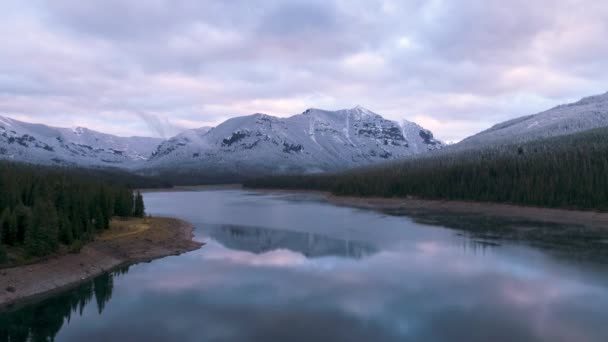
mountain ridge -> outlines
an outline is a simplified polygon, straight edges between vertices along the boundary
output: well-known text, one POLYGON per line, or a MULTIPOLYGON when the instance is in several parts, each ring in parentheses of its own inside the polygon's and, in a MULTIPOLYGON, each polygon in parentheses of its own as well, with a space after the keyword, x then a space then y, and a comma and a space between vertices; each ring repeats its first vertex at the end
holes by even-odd
POLYGON ((426 151, 441 148, 444 144, 433 137, 432 133, 415 124, 406 121, 407 129, 412 139, 405 139, 403 127, 395 121, 387 120, 378 114, 359 106, 354 108, 334 111, 310 108, 301 113, 285 118, 259 113, 232 118, 213 128, 195 136, 194 139, 182 136, 175 139, 169 139, 161 144, 148 163, 148 168, 162 168, 172 165, 178 165, 182 168, 213 169, 217 172, 245 172, 246 169, 257 170, 261 173, 309 173, 338 170, 399 158, 426 151), (417 128, 419 132, 418 136, 410 133, 417 128))
POLYGON ((406 120, 399 124, 360 106, 335 111, 313 108, 286 118, 279 118, 262 112, 231 118, 215 127, 204 127, 186 130, 168 139, 133 136, 121 137, 95 131, 85 127, 63 128, 19 121, 0 115, 0 158, 37 164, 94 167, 116 167, 144 173, 156 168, 160 169, 175 168, 200 171, 216 169, 239 169, 245 174, 248 168, 262 172, 279 173, 291 173, 298 172, 311 173, 343 169, 407 156, 441 148, 444 144, 435 138, 431 132, 412 122, 406 120))
POLYGON ((101 166, 122 167, 128 168, 137 163, 148 159, 153 151, 152 146, 161 142, 161 138, 141 137, 137 136, 127 137, 121 137, 92 130, 84 127, 66 128, 49 126, 41 124, 24 122, 6 117, 0 115, 0 158, 27 162, 37 164, 60 165, 71 165, 91 167, 101 166))
POLYGON ((601 127, 608 126, 608 92, 602 94, 585 97, 573 103, 562 104, 536 114, 522 116, 499 123, 485 130, 464 139, 455 145, 462 147, 470 147, 476 145, 501 144, 517 142, 526 142, 538 139, 564 135, 601 127))
POLYGON ((83 166, 88 167, 116 167, 147 174, 160 170, 170 170, 175 172, 231 174, 240 176, 327 172, 359 167, 422 155, 440 150, 442 154, 467 149, 524 142, 608 126, 608 93, 585 97, 573 103, 560 105, 539 113, 515 118, 494 125, 453 145, 448 146, 434 137, 432 132, 413 122, 406 120, 399 122, 385 119, 380 115, 361 106, 333 111, 315 108, 287 117, 278 117, 262 113, 258 113, 230 118, 215 127, 204 127, 186 130, 169 139, 141 137, 119 137, 82 127, 62 128, 24 122, 0 116, 0 158, 38 164, 83 166))

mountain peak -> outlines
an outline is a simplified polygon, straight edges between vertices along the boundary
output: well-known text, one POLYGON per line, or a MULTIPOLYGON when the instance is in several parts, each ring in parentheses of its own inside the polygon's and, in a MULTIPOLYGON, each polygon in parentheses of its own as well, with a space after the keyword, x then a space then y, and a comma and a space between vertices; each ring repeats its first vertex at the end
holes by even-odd
POLYGON ((332 110, 328 110, 316 108, 312 108, 312 107, 305 110, 302 114, 309 114, 317 112, 332 113, 351 113, 353 112, 362 114, 375 115, 379 115, 372 111, 362 106, 358 105, 350 109, 332 110))
POLYGON ((307 109, 301 114, 306 114, 304 115, 311 114, 313 112, 320 111, 320 109, 314 108, 311 108, 313 107, 307 109))
POLYGON ((361 116, 362 117, 373 117, 380 116, 380 115, 360 105, 357 105, 357 106, 349 110, 349 112, 352 112, 357 114, 361 116))
POLYGON ((364 112, 372 112, 372 111, 360 105, 358 105, 353 108, 352 109, 352 110, 364 112))

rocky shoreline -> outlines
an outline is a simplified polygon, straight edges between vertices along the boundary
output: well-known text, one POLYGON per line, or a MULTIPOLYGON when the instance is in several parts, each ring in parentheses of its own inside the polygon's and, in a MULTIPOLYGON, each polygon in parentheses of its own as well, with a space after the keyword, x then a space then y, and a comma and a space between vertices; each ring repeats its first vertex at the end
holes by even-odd
POLYGON ((0 311, 16 304, 37 299, 65 289, 70 288, 120 266, 142 262, 172 255, 177 255, 200 248, 203 244, 193 240, 193 226, 186 222, 171 218, 146 218, 123 221, 117 225, 137 225, 139 229, 132 231, 124 230, 114 234, 103 234, 94 241, 84 246, 79 253, 62 255, 49 258, 37 263, 4 269, 0 269, 0 311))

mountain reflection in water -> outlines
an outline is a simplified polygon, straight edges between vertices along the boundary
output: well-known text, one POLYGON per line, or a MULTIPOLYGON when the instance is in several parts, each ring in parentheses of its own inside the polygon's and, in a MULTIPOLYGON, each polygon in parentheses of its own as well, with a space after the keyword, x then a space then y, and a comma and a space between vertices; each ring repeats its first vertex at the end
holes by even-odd
POLYGON ((203 228, 209 236, 226 247, 232 249, 246 251, 257 254, 263 253, 275 250, 284 249, 300 253, 309 258, 328 256, 338 256, 358 259, 376 253, 377 249, 369 243, 347 239, 339 239, 312 233, 254 227, 247 227, 232 225, 216 225, 203 228))

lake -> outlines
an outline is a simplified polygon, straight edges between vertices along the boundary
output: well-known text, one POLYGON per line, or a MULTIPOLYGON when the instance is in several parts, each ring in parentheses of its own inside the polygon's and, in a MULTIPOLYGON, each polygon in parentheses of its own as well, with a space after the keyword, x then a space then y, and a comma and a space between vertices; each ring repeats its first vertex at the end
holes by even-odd
POLYGON ((196 238, 207 243, 200 250, 119 269, 78 287, 33 304, 0 315, 0 339, 15 341, 54 339, 58 341, 496 341, 608 341, 608 268, 604 259, 566 247, 555 249, 524 241, 491 239, 455 227, 459 217, 453 217, 443 223, 431 223, 406 216, 331 205, 315 194, 264 193, 236 190, 183 192, 152 192, 144 194, 147 212, 153 215, 178 217, 194 224, 196 238))

